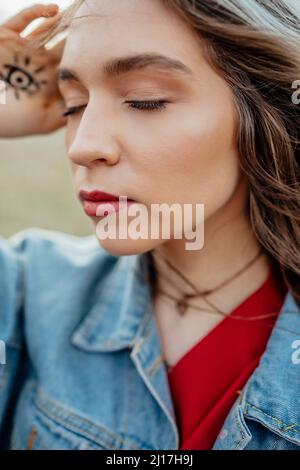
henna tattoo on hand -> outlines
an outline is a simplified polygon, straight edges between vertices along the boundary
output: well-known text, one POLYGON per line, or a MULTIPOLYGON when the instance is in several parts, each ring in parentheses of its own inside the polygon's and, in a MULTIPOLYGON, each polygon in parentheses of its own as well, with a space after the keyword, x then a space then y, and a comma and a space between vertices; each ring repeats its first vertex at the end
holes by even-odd
POLYGON ((20 100, 20 93, 23 92, 30 96, 36 94, 41 88, 43 86, 47 84, 47 80, 38 80, 36 76, 45 70, 47 66, 42 66, 34 70, 31 70, 31 60, 29 56, 27 56, 23 59, 23 63, 20 64, 20 59, 17 53, 15 55, 13 64, 3 64, 1 67, 5 69, 5 73, 0 70, 0 80, 3 80, 8 88, 13 88, 16 99, 20 100))

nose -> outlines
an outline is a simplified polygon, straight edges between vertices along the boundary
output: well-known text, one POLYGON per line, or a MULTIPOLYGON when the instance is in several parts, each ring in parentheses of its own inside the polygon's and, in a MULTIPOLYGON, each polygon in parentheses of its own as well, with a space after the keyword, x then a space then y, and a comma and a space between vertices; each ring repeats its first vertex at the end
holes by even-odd
POLYGON ((74 164, 90 168, 96 165, 100 162, 104 162, 108 165, 114 165, 119 161, 120 153, 119 146, 115 137, 116 123, 116 119, 111 117, 104 111, 99 110, 99 106, 96 108, 89 104, 85 109, 73 140, 70 145, 68 151, 68 157, 74 164))

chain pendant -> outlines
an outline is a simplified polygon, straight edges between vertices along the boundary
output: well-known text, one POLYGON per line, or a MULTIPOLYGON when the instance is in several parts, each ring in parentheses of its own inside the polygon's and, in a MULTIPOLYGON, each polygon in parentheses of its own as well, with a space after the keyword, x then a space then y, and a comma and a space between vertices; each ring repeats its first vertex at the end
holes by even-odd
POLYGON ((178 312, 181 314, 179 315, 184 315, 187 309, 188 305, 186 296, 183 296, 182 298, 178 300, 176 304, 178 312))

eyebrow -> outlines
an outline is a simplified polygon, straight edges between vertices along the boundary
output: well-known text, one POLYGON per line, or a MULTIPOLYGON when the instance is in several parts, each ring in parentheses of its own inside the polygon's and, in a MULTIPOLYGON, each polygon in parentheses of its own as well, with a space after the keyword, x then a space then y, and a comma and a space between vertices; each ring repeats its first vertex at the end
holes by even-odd
MULTIPOLYGON (((181 61, 162 55, 150 53, 145 53, 143 54, 133 55, 122 57, 118 57, 110 60, 103 65, 102 71, 104 78, 113 78, 130 72, 144 69, 148 67, 154 68, 165 71, 172 72, 176 74, 182 74, 192 76, 193 74, 192 70, 181 61)), ((75 72, 70 69, 61 67, 58 71, 58 81, 80 81, 79 77, 75 72)))

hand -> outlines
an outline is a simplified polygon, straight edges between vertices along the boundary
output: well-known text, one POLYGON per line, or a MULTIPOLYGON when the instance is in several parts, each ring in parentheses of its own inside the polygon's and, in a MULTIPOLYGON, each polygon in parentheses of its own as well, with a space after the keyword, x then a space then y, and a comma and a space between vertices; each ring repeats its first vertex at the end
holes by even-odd
POLYGON ((64 108, 57 84, 57 68, 61 58, 64 44, 61 42, 52 48, 33 46, 33 38, 38 40, 43 35, 59 21, 60 17, 57 5, 35 5, 22 11, 2 25, 0 25, 0 131, 0 137, 19 137, 28 135, 49 133, 65 125, 67 119, 62 116, 64 108), (24 38, 20 35, 29 24, 34 20, 42 17, 47 19, 29 35, 24 38))

